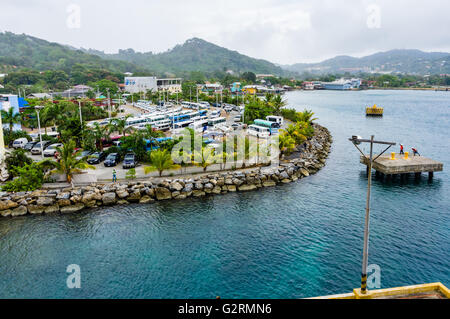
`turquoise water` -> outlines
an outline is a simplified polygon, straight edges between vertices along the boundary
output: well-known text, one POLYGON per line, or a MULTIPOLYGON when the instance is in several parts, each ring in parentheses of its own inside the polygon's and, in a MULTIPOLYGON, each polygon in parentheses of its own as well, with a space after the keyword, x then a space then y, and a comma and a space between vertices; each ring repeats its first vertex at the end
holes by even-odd
POLYGON ((346 138, 355 134, 368 137, 373 134, 379 139, 402 143, 408 148, 416 146, 422 154, 444 162, 444 172, 436 174, 433 182, 429 184, 425 175, 418 183, 412 178, 403 183, 374 181, 373 186, 369 264, 378 264, 381 268, 381 286, 388 287, 440 281, 450 287, 450 207, 449 142, 450 96, 447 92, 380 91, 345 92, 318 91, 314 92, 292 92, 287 95, 291 106, 311 108, 319 118, 319 123, 328 127, 334 136, 334 144, 326 167, 316 175, 293 184, 246 194, 235 194, 151 205, 104 208, 66 216, 32 216, 0 219, 0 298, 216 298, 296 298, 347 292, 359 286, 362 249, 366 183, 364 167, 359 164, 359 153, 346 138), (77 263, 81 268, 81 289, 66 288, 66 266, 77 263), (385 118, 364 118, 364 106, 374 103, 385 107, 385 118))

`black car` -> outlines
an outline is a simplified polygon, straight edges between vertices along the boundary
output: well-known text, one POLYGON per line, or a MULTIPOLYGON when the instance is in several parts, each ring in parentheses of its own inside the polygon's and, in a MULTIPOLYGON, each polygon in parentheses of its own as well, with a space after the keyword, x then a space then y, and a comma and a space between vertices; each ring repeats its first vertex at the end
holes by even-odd
POLYGON ((112 153, 108 155, 104 163, 104 166, 107 167, 112 167, 117 165, 120 161, 120 155, 117 153, 112 153))
POLYGON ((37 142, 29 142, 24 146, 24 150, 28 151, 32 151, 30 150, 39 142, 35 141, 37 142))
POLYGON ((105 160, 106 156, 106 153, 102 152, 96 152, 89 156, 88 160, 87 158, 87 163, 92 165, 101 163, 101 162, 105 160))
POLYGON ((134 153, 129 153, 125 155, 123 163, 123 167, 124 169, 131 168, 135 168, 137 164, 137 162, 136 157, 134 153))

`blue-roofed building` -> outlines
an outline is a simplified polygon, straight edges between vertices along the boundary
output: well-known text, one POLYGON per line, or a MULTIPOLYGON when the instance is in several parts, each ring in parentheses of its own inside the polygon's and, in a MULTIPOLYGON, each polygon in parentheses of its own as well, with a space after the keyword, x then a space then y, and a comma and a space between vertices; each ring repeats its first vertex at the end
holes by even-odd
MULTIPOLYGON (((19 113, 20 104, 21 105, 25 105, 26 101, 24 99, 20 98, 16 95, 3 94, 5 95, 0 95, 0 110, 8 111, 11 107, 13 109, 14 113, 15 114, 19 113)), ((14 124, 13 126, 13 130, 21 130, 21 125, 19 124, 14 124)), ((9 128, 9 126, 7 123, 3 123, 3 127, 5 128, 9 128)))
POLYGON ((329 90, 344 90, 359 89, 361 85, 361 79, 342 79, 332 82, 322 82, 322 85, 324 89, 329 90))

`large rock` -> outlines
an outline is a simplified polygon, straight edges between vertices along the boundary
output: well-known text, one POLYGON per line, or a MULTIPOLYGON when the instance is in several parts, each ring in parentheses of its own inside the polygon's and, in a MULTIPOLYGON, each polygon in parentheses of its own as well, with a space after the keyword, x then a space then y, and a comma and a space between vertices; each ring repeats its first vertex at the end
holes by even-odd
POLYGON ((36 204, 39 205, 44 206, 48 206, 53 204, 54 203, 54 199, 50 197, 39 197, 36 204))
POLYGON ((72 213, 77 212, 83 209, 86 206, 82 203, 76 203, 78 204, 62 207, 61 208, 61 213, 72 213))
POLYGON ((31 214, 42 214, 44 211, 45 210, 45 206, 39 205, 29 205, 28 208, 28 212, 31 214))
POLYGON ((129 194, 127 190, 123 189, 120 189, 116 191, 117 195, 120 199, 124 199, 129 196, 129 194))
POLYGON ((301 174, 305 177, 308 177, 310 175, 308 171, 306 169, 302 168, 303 169, 300 169, 301 174))
POLYGON ((70 199, 71 195, 69 192, 60 192, 56 197, 57 200, 64 199, 70 199))
POLYGON ((155 189, 156 197, 159 200, 167 200, 172 198, 172 194, 169 189, 168 189, 164 187, 158 187, 155 189))
POLYGON ((270 180, 263 182, 262 186, 263 185, 265 187, 272 187, 276 186, 276 182, 271 180, 270 180))
POLYGON ((11 216, 16 217, 14 216, 19 216, 26 215, 28 211, 27 207, 23 206, 20 206, 12 210, 11 211, 11 216))
POLYGON ((0 201, 0 211, 15 208, 19 206, 16 202, 9 200, 6 200, 0 201))
POLYGON ((56 213, 60 211, 59 205, 57 204, 55 205, 47 206, 44 211, 47 214, 56 213))
POLYGON ((149 196, 148 195, 144 195, 139 201, 140 204, 146 204, 153 203, 155 200, 149 196))
POLYGON ((244 184, 240 186, 239 185, 238 190, 242 192, 252 191, 257 189, 256 185, 252 184, 248 185, 250 184, 244 184))
POLYGON ((174 183, 170 184, 170 189, 173 191, 179 191, 183 190, 183 185, 182 185, 178 182, 172 182, 174 183))
POLYGON ((116 203, 116 193, 114 192, 110 192, 102 195, 102 201, 104 205, 112 205, 116 203))
POLYGON ((9 209, 1 211, 0 210, 0 215, 4 217, 12 216, 11 215, 11 210, 9 209))
POLYGON ((136 190, 128 196, 127 200, 131 202, 135 202, 133 203, 139 202, 141 198, 141 194, 139 190, 136 190))
POLYGON ((70 199, 59 199, 61 200, 57 200, 59 201, 57 202, 60 207, 69 206, 71 203, 70 199))
POLYGON ((204 191, 200 190, 194 190, 193 192, 193 196, 196 197, 201 197, 206 196, 206 193, 204 191))

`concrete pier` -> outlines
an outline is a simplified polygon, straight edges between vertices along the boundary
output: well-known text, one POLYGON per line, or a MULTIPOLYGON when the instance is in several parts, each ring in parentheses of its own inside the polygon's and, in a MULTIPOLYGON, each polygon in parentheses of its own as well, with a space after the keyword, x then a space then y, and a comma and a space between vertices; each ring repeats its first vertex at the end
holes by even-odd
MULTIPOLYGON (((372 166, 375 171, 376 169, 376 176, 402 175, 411 173, 415 174, 416 179, 421 177, 421 173, 429 173, 429 180, 432 180, 435 172, 443 171, 443 163, 421 156, 410 156, 406 159, 404 155, 396 154, 393 160, 391 155, 382 155, 375 161, 374 161, 372 166)), ((368 171, 369 159, 361 156, 359 161, 366 166, 368 171)), ((377 158, 376 154, 373 158, 377 158)))

